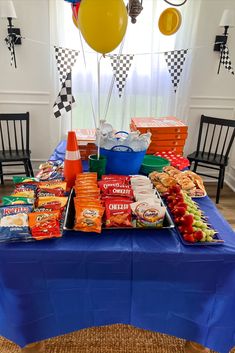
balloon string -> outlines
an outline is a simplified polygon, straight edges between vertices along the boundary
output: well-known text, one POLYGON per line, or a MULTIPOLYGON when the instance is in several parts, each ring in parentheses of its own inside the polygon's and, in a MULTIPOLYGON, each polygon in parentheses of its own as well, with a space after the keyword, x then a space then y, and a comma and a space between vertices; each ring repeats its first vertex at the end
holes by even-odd
POLYGON ((98 54, 97 57, 97 81, 98 95, 97 99, 98 99, 97 103, 98 111, 98 121, 97 123, 99 131, 98 138, 98 143, 97 158, 99 161, 100 157, 100 142, 101 124, 100 107, 100 88, 100 62, 102 58, 102 54, 98 60, 98 54))
MULTIPOLYGON (((87 71, 87 67, 85 53, 83 44, 80 30, 78 31, 79 33, 80 41, 82 50, 82 54, 85 68, 87 71)), ((96 127, 97 129, 96 118, 93 104, 90 89, 89 92, 89 96, 92 109, 92 112, 95 129, 96 127)))

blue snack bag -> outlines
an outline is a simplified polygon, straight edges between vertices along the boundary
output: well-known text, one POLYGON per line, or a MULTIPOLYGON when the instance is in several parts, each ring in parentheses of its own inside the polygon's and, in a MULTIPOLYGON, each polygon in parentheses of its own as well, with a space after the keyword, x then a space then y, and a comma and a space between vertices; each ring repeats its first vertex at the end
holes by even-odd
POLYGON ((33 205, 10 205, 6 206, 0 206, 0 242, 24 241, 33 240, 28 225, 28 215, 33 209, 33 205))

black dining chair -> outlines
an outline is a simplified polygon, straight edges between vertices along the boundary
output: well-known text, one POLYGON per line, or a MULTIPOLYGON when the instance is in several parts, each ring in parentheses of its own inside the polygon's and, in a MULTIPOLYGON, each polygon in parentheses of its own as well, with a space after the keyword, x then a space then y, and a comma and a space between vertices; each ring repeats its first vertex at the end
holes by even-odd
POLYGON ((0 113, 0 139, 1 143, 0 148, 0 172, 1 184, 5 183, 3 177, 5 175, 14 175, 17 173, 3 173, 3 167, 8 166, 14 166, 23 165, 26 172, 21 172, 16 174, 26 174, 26 176, 34 176, 34 175, 30 158, 29 139, 29 112, 25 113, 0 113))
POLYGON ((219 171, 218 175, 210 175, 199 172, 197 172, 199 175, 210 177, 218 180, 217 187, 216 199, 216 203, 219 203, 220 195, 220 191, 223 187, 224 177, 225 173, 225 169, 228 164, 229 158, 229 153, 231 149, 235 136, 235 120, 222 119, 203 115, 201 117, 196 151, 192 153, 187 156, 190 162, 190 166, 194 162, 193 170, 195 173, 198 166, 219 171))

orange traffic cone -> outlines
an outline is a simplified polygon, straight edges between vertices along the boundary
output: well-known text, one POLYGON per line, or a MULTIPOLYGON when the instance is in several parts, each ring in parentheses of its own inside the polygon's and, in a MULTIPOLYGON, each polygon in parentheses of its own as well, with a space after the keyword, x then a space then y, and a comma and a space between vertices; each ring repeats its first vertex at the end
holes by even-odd
POLYGON ((67 189, 71 189, 74 186, 75 182, 76 176, 78 173, 82 173, 82 165, 80 153, 77 142, 76 137, 76 135, 74 131, 69 131, 68 134, 66 150, 64 164, 64 174, 65 180, 67 183, 67 189))

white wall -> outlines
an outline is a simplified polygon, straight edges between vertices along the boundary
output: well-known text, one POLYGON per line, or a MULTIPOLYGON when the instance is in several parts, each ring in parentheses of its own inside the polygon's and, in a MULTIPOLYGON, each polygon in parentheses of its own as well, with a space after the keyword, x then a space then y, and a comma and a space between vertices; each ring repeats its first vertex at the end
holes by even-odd
POLYGON ((59 141, 59 137, 54 139, 58 132, 58 123, 53 131, 53 122, 51 114, 50 91, 50 64, 49 47, 50 43, 49 36, 49 19, 48 0, 14 0, 14 3, 17 15, 17 19, 13 21, 14 26, 21 28, 21 35, 27 39, 23 40, 21 45, 15 46, 17 65, 17 69, 10 66, 10 53, 4 41, 7 34, 7 19, 0 19, 0 112, 24 112, 29 111, 31 120, 30 133, 30 141, 32 153, 32 160, 36 162, 47 160, 55 144, 59 141))
MULTIPOLYGON (((51 109, 53 102, 51 98, 50 78, 51 58, 49 54, 50 43, 49 32, 49 12, 48 0, 14 0, 16 10, 18 18, 14 21, 14 25, 21 28, 22 35, 27 38, 21 46, 16 47, 18 69, 10 68, 10 54, 4 42, 6 31, 6 20, 0 20, 0 68, 1 72, 0 87, 0 112, 12 112, 29 111, 31 118, 31 137, 32 157, 34 161, 46 160, 60 139, 60 131, 59 122, 52 115, 51 109)), ((224 30, 218 26, 224 8, 235 9, 235 0, 202 0, 201 10, 196 42, 198 47, 204 46, 204 48, 194 48, 193 53, 193 73, 191 79, 191 84, 189 100, 185 102, 185 114, 189 127, 189 136, 185 150, 185 154, 193 150, 196 143, 195 132, 198 126, 200 115, 204 113, 213 116, 235 119, 235 77, 229 73, 222 67, 219 75, 216 74, 219 61, 219 53, 212 50, 216 34, 222 34, 224 30), (211 42, 211 48, 207 44, 211 42)), ((228 44, 232 61, 235 68, 235 28, 230 28, 228 44)), ((231 165, 227 174, 227 180, 235 186, 235 144, 231 156, 231 165)))
MULTIPOLYGON (((216 35, 223 34, 223 28, 219 27, 220 19, 224 9, 231 9, 235 10, 235 0, 203 0, 202 3, 196 42, 198 47, 206 46, 203 48, 194 49, 193 72, 191 79, 191 86, 190 97, 188 102, 186 115, 189 128, 189 137, 186 144, 185 153, 186 154, 195 150, 197 138, 197 132, 201 114, 223 118, 235 119, 235 76, 230 73, 221 66, 219 76, 217 72, 219 61, 219 52, 213 51, 213 45, 216 35), (212 43, 211 48, 206 45, 212 43)), ((230 166, 227 171, 226 178, 227 182, 235 189, 235 143, 231 152, 230 161, 230 166)), ((230 51, 230 57, 235 70, 235 28, 229 28, 228 46, 230 51)))

